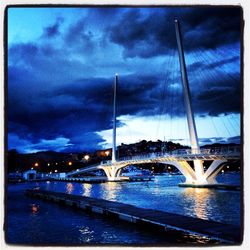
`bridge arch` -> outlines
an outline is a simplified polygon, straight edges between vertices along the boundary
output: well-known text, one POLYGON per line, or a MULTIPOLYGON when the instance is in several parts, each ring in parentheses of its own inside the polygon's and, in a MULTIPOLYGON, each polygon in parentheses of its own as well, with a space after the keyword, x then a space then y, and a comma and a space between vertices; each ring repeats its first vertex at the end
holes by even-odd
POLYGON ((215 152, 211 155, 206 152, 201 154, 179 154, 172 155, 165 154, 153 155, 155 156, 150 155, 147 157, 143 156, 141 157, 137 156, 133 158, 120 161, 113 162, 111 161, 98 164, 83 168, 66 174, 66 177, 70 177, 76 175, 86 172, 90 172, 94 170, 103 170, 107 176, 108 180, 112 181, 119 180, 121 176, 122 169, 130 165, 153 164, 160 164, 171 165, 178 169, 186 179, 185 182, 186 184, 197 185, 216 184, 216 177, 223 167, 223 165, 231 159, 238 159, 239 153, 236 149, 232 152, 215 152), (189 165, 189 161, 212 161, 212 162, 206 171, 202 175, 198 175, 194 168, 189 165))
MULTIPOLYGON (((165 162, 160 161, 158 162, 146 162, 149 163, 158 163, 166 165, 171 165, 177 168, 182 174, 186 179, 186 182, 191 183, 195 183, 196 179, 195 171, 193 170, 189 164, 185 161, 178 161, 180 162, 174 161, 163 161, 165 162)), ((132 164, 127 162, 128 163, 121 164, 118 166, 104 167, 103 165, 103 170, 104 170, 106 174, 109 179, 114 179, 119 178, 121 174, 121 170, 126 167, 130 165, 138 165, 145 164, 145 162, 139 162, 139 161, 132 164)))

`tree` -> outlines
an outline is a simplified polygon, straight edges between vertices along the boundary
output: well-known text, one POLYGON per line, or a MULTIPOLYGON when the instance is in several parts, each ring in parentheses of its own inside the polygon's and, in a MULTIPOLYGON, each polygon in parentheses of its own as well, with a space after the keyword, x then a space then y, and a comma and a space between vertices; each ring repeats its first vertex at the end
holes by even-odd
POLYGON ((7 155, 7 157, 8 155, 6 164, 7 170, 8 173, 17 171, 18 169, 19 162, 20 158, 19 159, 19 154, 16 149, 15 149, 8 151, 7 155))

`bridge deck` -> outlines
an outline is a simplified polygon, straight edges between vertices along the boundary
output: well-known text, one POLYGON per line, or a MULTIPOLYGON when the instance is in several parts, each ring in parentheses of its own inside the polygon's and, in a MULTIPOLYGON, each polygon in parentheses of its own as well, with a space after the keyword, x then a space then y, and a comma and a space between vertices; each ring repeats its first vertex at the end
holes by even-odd
POLYGON ((26 190, 26 194, 27 194, 33 197, 45 199, 79 208, 87 211, 104 215, 110 217, 145 226, 145 228, 157 229, 160 231, 166 232, 172 229, 192 233, 198 235, 205 235, 212 239, 218 240, 225 243, 232 244, 238 244, 242 241, 241 234, 241 228, 234 225, 227 225, 222 223, 184 216, 156 210, 141 208, 122 203, 93 198, 48 191, 34 190, 26 190))

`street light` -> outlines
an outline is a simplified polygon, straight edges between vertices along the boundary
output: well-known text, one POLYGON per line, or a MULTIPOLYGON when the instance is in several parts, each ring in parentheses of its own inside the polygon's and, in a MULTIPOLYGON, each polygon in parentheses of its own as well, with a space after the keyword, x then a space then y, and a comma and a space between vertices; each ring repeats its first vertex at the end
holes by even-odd
POLYGON ((34 165, 36 167, 40 166, 39 165, 37 161, 34 165))
POLYGON ((67 165, 72 166, 72 162, 71 161, 67 163, 69 164, 67 165))
POLYGON ((87 162, 88 161, 90 157, 89 155, 85 155, 84 158, 87 162))

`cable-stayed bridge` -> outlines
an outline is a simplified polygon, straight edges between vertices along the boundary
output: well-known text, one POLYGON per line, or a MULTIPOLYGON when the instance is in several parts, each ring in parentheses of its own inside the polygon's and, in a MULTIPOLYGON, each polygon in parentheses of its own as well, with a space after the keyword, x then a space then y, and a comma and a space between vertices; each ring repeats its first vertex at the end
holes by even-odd
POLYGON ((212 184, 217 183, 215 179, 217 175, 223 167, 225 163, 229 160, 238 160, 240 157, 240 146, 229 146, 231 147, 213 148, 209 148, 197 150, 197 152, 192 152, 191 149, 183 149, 170 152, 162 153, 163 152, 156 153, 144 154, 127 157, 119 159, 119 161, 113 162, 112 160, 103 162, 87 167, 66 173, 66 177, 71 177, 85 173, 97 170, 103 170, 107 176, 108 180, 112 181, 119 180, 121 176, 122 169, 130 165, 136 165, 150 163, 158 163, 170 165, 174 166, 185 176, 187 184, 194 184, 198 182, 196 174, 194 170, 188 163, 188 161, 213 161, 202 177, 204 182, 198 184, 212 184))
POLYGON ((116 92, 118 81, 118 74, 115 75, 114 90, 113 121, 112 159, 112 160, 105 162, 66 173, 66 177, 71 177, 79 175, 79 174, 89 172, 100 169, 104 171, 109 181, 117 181, 121 179, 121 173, 123 168, 130 165, 135 165, 149 163, 160 163, 174 166, 183 174, 186 179, 186 184, 195 186, 216 184, 216 177, 222 168, 224 164, 230 160, 239 160, 241 157, 241 146, 214 148, 201 149, 198 142, 198 138, 194 116, 191 103, 191 98, 187 74, 183 48, 179 24, 176 19, 175 26, 177 43, 182 84, 184 99, 191 149, 180 150, 164 153, 155 153, 139 155, 131 157, 127 157, 122 159, 117 159, 116 152, 116 92), (212 162, 205 172, 203 165, 204 161, 212 161, 212 162), (193 162, 193 168, 190 164, 190 161, 193 162))

